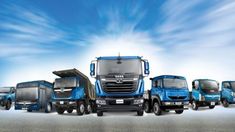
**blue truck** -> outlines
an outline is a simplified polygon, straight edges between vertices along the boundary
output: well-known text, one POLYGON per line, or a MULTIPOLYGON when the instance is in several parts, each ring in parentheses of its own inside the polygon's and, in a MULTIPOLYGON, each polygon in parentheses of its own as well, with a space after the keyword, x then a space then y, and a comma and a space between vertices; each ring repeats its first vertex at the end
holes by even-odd
POLYGON ((96 95, 97 116, 102 116, 103 112, 112 111, 133 111, 137 112, 138 117, 143 115, 143 104, 144 82, 144 77, 149 75, 149 64, 147 60, 142 59, 142 57, 136 56, 118 56, 113 56, 99 57, 95 60, 91 62, 90 67, 90 75, 96 79, 95 85, 96 95))
POLYGON ((210 79, 197 79, 192 82, 192 91, 190 97, 190 101, 192 105, 192 109, 194 110, 198 110, 198 107, 203 106, 209 106, 210 109, 212 109, 217 105, 219 104, 220 100, 219 83, 217 81, 210 79))
POLYGON ((53 88, 53 84, 44 80, 39 80, 37 81, 33 81, 18 83, 16 87, 16 93, 15 91, 16 96, 15 103, 15 110, 26 110, 29 112, 43 110, 47 113, 51 112, 52 110, 52 102, 53 88))
POLYGON ((150 90, 146 91, 144 95, 144 109, 146 113, 154 112, 153 113, 158 116, 162 114, 162 111, 169 112, 170 110, 174 110, 177 114, 179 114, 183 113, 183 111, 188 109, 189 101, 189 92, 187 82, 185 78, 181 76, 169 75, 162 75, 149 79, 152 81, 152 85, 150 90))
POLYGON ((77 115, 90 114, 88 113, 95 112, 96 107, 95 102, 95 92, 94 85, 92 85, 88 77, 78 70, 76 69, 67 69, 69 70, 54 71, 53 74, 54 74, 60 77, 60 78, 55 79, 54 86, 53 104, 55 105, 56 110, 58 114, 63 114, 66 110, 67 112, 68 113, 72 113, 75 108, 77 115))
POLYGON ((222 82, 221 95, 221 101, 224 107, 229 107, 230 104, 235 104, 235 81, 224 81, 222 82))
POLYGON ((11 108, 12 104, 15 100, 15 88, 13 87, 1 87, 0 90, 0 106, 3 107, 7 110, 9 110, 11 108))

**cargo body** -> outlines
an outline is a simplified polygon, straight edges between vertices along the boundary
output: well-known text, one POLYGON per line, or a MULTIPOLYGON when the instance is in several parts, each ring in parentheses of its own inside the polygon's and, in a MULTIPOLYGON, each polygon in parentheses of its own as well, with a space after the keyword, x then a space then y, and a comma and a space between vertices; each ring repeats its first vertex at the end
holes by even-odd
POLYGON ((235 81, 223 81, 221 87, 221 101, 224 107, 229 107, 230 104, 235 104, 235 81))
POLYGON ((152 84, 151 89, 145 92, 144 97, 144 109, 146 113, 148 113, 152 112, 156 115, 161 115, 163 111, 167 112, 171 110, 173 110, 178 114, 184 113, 183 112, 183 111, 188 109, 189 101, 189 92, 186 80, 184 77, 171 75, 161 75, 163 76, 159 76, 152 78, 151 77, 152 84))
POLYGON ((0 106, 3 107, 5 108, 3 109, 9 110, 11 108, 12 104, 15 100, 15 88, 13 87, 4 87, 0 88, 0 106))
POLYGON ((52 91, 53 86, 52 83, 42 80, 38 81, 34 81, 28 82, 18 83, 16 87, 16 95, 15 106, 15 110, 26 110, 29 112, 43 110, 47 113, 51 112, 52 110, 52 97, 53 89, 52 91))
POLYGON ((92 61, 90 68, 90 75, 96 79, 95 86, 96 94, 97 116, 102 116, 103 112, 112 111, 133 111, 137 112, 137 115, 142 116, 143 114, 143 104, 144 82, 144 77, 149 74, 149 65, 147 60, 143 60, 141 57, 135 56, 115 56, 111 57, 98 57, 96 61, 92 61))
POLYGON ((55 105, 56 110, 58 114, 63 114, 66 110, 68 113, 72 113, 74 109, 75 109, 78 115, 88 114, 92 112, 95 112, 96 107, 95 104, 95 94, 94 85, 92 85, 88 77, 76 69, 70 69, 68 70, 56 71, 52 72, 56 75, 60 77, 60 78, 55 79, 54 86, 53 104, 55 105))
POLYGON ((192 105, 192 109, 195 110, 196 110, 201 106, 209 106, 210 109, 212 109, 217 105, 220 103, 220 99, 219 84, 217 81, 209 79, 197 79, 192 82, 192 88, 191 97, 190 101, 192 105))

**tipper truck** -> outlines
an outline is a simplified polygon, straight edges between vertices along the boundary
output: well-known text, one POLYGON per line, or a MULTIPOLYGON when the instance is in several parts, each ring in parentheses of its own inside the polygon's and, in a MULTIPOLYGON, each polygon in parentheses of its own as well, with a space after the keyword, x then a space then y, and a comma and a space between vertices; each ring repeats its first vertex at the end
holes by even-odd
POLYGON ((156 115, 161 115, 163 111, 167 112, 171 110, 173 110, 178 114, 184 113, 183 112, 183 111, 188 109, 189 101, 189 92, 187 83, 185 78, 181 76, 169 75, 161 75, 163 76, 159 76, 149 79, 152 81, 152 85, 150 90, 146 91, 144 95, 144 109, 146 113, 148 113, 152 112, 156 115))
POLYGON ((96 94, 97 116, 102 116, 103 112, 110 111, 133 111, 137 112, 138 117, 143 115, 143 104, 144 82, 144 77, 149 74, 149 64, 147 60, 142 59, 142 57, 136 56, 107 56, 105 57, 99 57, 95 60, 91 62, 90 69, 90 75, 96 79, 95 86, 96 94))
POLYGON ((94 112, 96 107, 95 102, 95 94, 94 85, 92 85, 88 77, 78 70, 76 69, 67 69, 69 70, 54 71, 53 73, 61 78, 55 79, 54 86, 54 90, 53 103, 55 106, 56 110, 58 114, 63 114, 66 110, 68 113, 72 113, 75 108, 77 115, 90 114, 88 113, 94 112))

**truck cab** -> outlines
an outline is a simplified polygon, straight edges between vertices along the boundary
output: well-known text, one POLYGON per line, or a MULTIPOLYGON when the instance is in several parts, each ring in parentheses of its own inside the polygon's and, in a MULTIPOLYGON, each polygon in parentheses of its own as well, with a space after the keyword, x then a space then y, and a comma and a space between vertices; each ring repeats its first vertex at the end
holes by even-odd
POLYGON ((94 87, 91 83, 88 77, 76 69, 67 69, 69 70, 54 71, 53 73, 61 78, 56 78, 54 82, 54 89, 53 87, 54 92, 53 99, 53 103, 55 106, 56 110, 58 114, 63 114, 66 110, 68 114, 69 113, 72 113, 75 108, 77 115, 89 114, 90 113, 95 111, 95 92, 94 87))
POLYGON ((229 107, 230 104, 235 104, 235 81, 224 81, 222 82, 221 93, 221 101, 224 107, 229 107))
POLYGON ((152 85, 151 89, 144 93, 144 109, 146 113, 152 112, 153 111, 155 115, 161 115, 163 110, 167 112, 171 110, 174 110, 177 114, 181 114, 184 110, 188 109, 189 99, 189 92, 187 83, 185 78, 181 76, 169 75, 161 75, 163 76, 159 76, 149 79, 152 81, 152 85))
POLYGON ((137 112, 137 115, 142 116, 143 114, 143 104, 144 82, 144 77, 149 75, 149 64, 147 60, 142 59, 142 57, 136 56, 108 56, 106 57, 99 57, 95 60, 91 62, 90 69, 90 75, 96 79, 95 86, 96 94, 97 116, 102 116, 103 112, 112 111, 133 111, 137 112))
POLYGON ((45 113, 48 113, 52 111, 52 87, 53 87, 52 83, 49 82, 44 80, 39 80, 35 81, 30 81, 26 82, 18 83, 16 87, 16 95, 15 106, 15 110, 27 110, 28 112, 37 111, 43 110, 45 113))
POLYGON ((219 84, 217 81, 210 79, 197 79, 193 81, 192 84, 191 101, 193 111, 194 110, 198 110, 198 107, 203 106, 209 106, 210 109, 212 109, 216 106, 215 105, 219 104, 220 99, 219 84))
POLYGON ((7 110, 9 110, 11 108, 12 104, 15 100, 15 88, 13 87, 1 87, 0 90, 0 106, 3 107, 7 110))

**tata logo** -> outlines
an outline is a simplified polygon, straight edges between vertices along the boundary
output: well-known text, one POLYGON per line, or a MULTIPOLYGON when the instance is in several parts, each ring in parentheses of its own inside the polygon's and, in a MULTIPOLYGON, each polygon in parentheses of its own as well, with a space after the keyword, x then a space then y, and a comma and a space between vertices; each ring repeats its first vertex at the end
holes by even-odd
POLYGON ((61 88, 61 92, 64 92, 64 88, 61 88))

